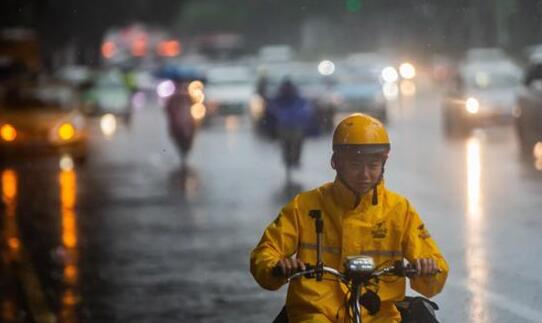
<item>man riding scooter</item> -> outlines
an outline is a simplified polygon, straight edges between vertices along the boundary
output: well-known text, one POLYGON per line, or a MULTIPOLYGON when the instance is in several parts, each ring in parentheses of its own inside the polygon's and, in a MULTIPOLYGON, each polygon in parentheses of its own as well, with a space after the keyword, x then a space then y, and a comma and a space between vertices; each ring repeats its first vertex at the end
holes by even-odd
POLYGON ((292 167, 299 167, 304 140, 310 128, 313 117, 313 108, 310 102, 301 96, 297 88, 290 79, 286 78, 280 84, 277 95, 270 100, 268 109, 269 121, 281 145, 283 162, 286 168, 286 177, 288 184, 290 181, 290 171, 292 167))

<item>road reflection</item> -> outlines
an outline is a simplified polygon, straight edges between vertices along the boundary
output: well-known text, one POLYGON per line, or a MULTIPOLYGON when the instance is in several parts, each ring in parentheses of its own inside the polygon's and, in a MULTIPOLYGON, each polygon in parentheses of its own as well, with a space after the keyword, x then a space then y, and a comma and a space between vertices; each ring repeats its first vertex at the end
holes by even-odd
MULTIPOLYGON (((3 260, 0 264, 7 267, 13 267, 14 263, 20 259, 20 243, 19 234, 17 226, 16 216, 18 189, 18 182, 17 173, 11 169, 2 170, 1 179, 2 199, 5 209, 3 219, 3 232, 4 238, 2 250, 3 260)), ((18 305, 15 297, 16 293, 16 286, 14 286, 15 277, 11 277, 11 271, 2 269, 3 277, 0 278, 0 281, 7 280, 6 283, 12 282, 9 284, 2 284, 1 300, 0 319, 1 322, 19 322, 18 314, 21 310, 18 305)))
POLYGON ((239 117, 235 116, 227 116, 224 121, 225 123, 225 128, 228 133, 229 131, 229 133, 238 131, 240 126, 240 122, 239 117))
POLYGON ((227 147, 230 152, 234 152, 237 141, 238 136, 235 133, 239 131, 240 125, 240 121, 239 117, 235 116, 227 116, 224 121, 225 127, 227 133, 226 142, 227 147))
POLYGON ((470 321, 478 323, 490 322, 489 311, 485 294, 488 283, 488 269, 485 240, 484 238, 485 220, 483 212, 482 189, 481 184, 482 170, 481 142, 480 138, 473 136, 468 139, 466 143, 467 187, 466 238, 466 258, 467 282, 468 288, 471 294, 470 301, 470 321))
POLYGON ((192 202, 196 200, 199 196, 200 191, 201 187, 201 181, 197 169, 190 166, 184 166, 180 168, 173 171, 170 176, 171 182, 172 187, 176 190, 180 190, 182 196, 184 200, 192 202))
POLYGON ((416 93, 416 85, 413 81, 409 80, 402 80, 400 84, 400 94, 403 96, 407 97, 414 96, 416 93))
POLYGON ((20 247, 20 242, 16 220, 17 198, 17 175, 15 171, 11 169, 7 169, 2 172, 2 200, 5 206, 4 228, 6 237, 6 244, 8 248, 8 256, 11 262, 18 260, 20 247))
POLYGON ((61 170, 59 174, 60 195, 61 207, 62 241, 64 266, 63 271, 63 287, 61 291, 59 317, 60 322, 71 323, 78 322, 78 305, 80 302, 79 279, 79 271, 78 260, 79 256, 76 206, 77 186, 77 179, 75 171, 72 168, 67 170, 61 170))

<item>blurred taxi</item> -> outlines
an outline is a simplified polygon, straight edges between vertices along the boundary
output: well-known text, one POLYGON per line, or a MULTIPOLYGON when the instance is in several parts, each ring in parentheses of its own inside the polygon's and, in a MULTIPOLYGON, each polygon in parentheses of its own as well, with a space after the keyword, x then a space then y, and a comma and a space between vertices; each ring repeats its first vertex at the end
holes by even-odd
POLYGON ((78 110, 78 102, 76 93, 71 87, 57 84, 26 84, 6 87, 0 97, 0 154, 1 158, 33 155, 68 155, 77 162, 84 162, 87 155, 87 130, 85 118, 78 110))
POLYGON ((486 125, 507 123, 512 121, 516 92, 520 84, 520 69, 514 64, 508 61, 498 62, 478 62, 465 65, 459 70, 451 90, 444 98, 443 109, 444 128, 447 134, 466 134, 472 128, 486 125))

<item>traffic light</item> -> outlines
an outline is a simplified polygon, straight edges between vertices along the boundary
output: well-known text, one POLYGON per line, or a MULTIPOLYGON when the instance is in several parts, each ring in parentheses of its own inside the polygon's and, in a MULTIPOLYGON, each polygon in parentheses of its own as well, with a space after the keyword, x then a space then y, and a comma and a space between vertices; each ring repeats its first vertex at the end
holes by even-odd
POLYGON ((362 0, 345 0, 345 2, 346 10, 350 12, 355 12, 359 11, 362 7, 363 3, 362 0))

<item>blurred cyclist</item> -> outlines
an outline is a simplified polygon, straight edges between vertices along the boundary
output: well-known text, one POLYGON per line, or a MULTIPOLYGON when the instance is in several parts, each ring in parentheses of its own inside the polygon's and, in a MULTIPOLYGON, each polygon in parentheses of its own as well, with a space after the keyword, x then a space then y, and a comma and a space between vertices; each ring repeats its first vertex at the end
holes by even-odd
POLYGON ((290 79, 285 78, 282 82, 279 87, 277 95, 269 102, 268 112, 270 121, 275 133, 281 144, 283 161, 286 167, 288 183, 290 180, 290 169, 293 167, 299 167, 303 143, 310 126, 310 124, 313 119, 313 108, 309 101, 301 97, 297 88, 290 79))
POLYGON ((165 112, 167 116, 169 133, 176 146, 181 158, 182 165, 186 167, 186 159, 191 149, 197 125, 196 122, 191 113, 191 108, 193 104, 192 99, 188 91, 188 86, 191 79, 177 78, 174 80, 175 88, 175 92, 167 99, 165 112))
MULTIPOLYGON (((388 263, 405 258, 417 267, 418 275, 410 279, 411 288, 430 298, 441 291, 447 278, 448 265, 412 204, 405 198, 387 189, 383 181, 384 167, 390 151, 390 143, 384 126, 377 120, 369 116, 357 113, 346 118, 336 127, 333 137, 333 153, 330 166, 336 171, 336 179, 311 191, 298 194, 291 202, 284 207, 274 222, 268 226, 256 248, 251 253, 251 271, 255 279, 264 289, 275 290, 285 284, 286 280, 272 275, 272 270, 277 265, 286 276, 305 268, 305 263, 316 264, 316 237, 314 221, 308 214, 310 210, 321 209, 324 225, 323 260, 326 265, 344 272, 345 257, 361 255, 371 256, 377 265, 388 263)), ((286 304, 288 322, 342 322, 345 316, 344 310, 347 290, 334 280, 317 281, 303 278, 290 282, 286 304)), ((397 278, 380 282, 371 288, 378 294, 381 300, 380 310, 372 317, 364 309, 362 313, 363 322, 400 322, 401 316, 394 304, 405 297, 405 278, 397 278)))

